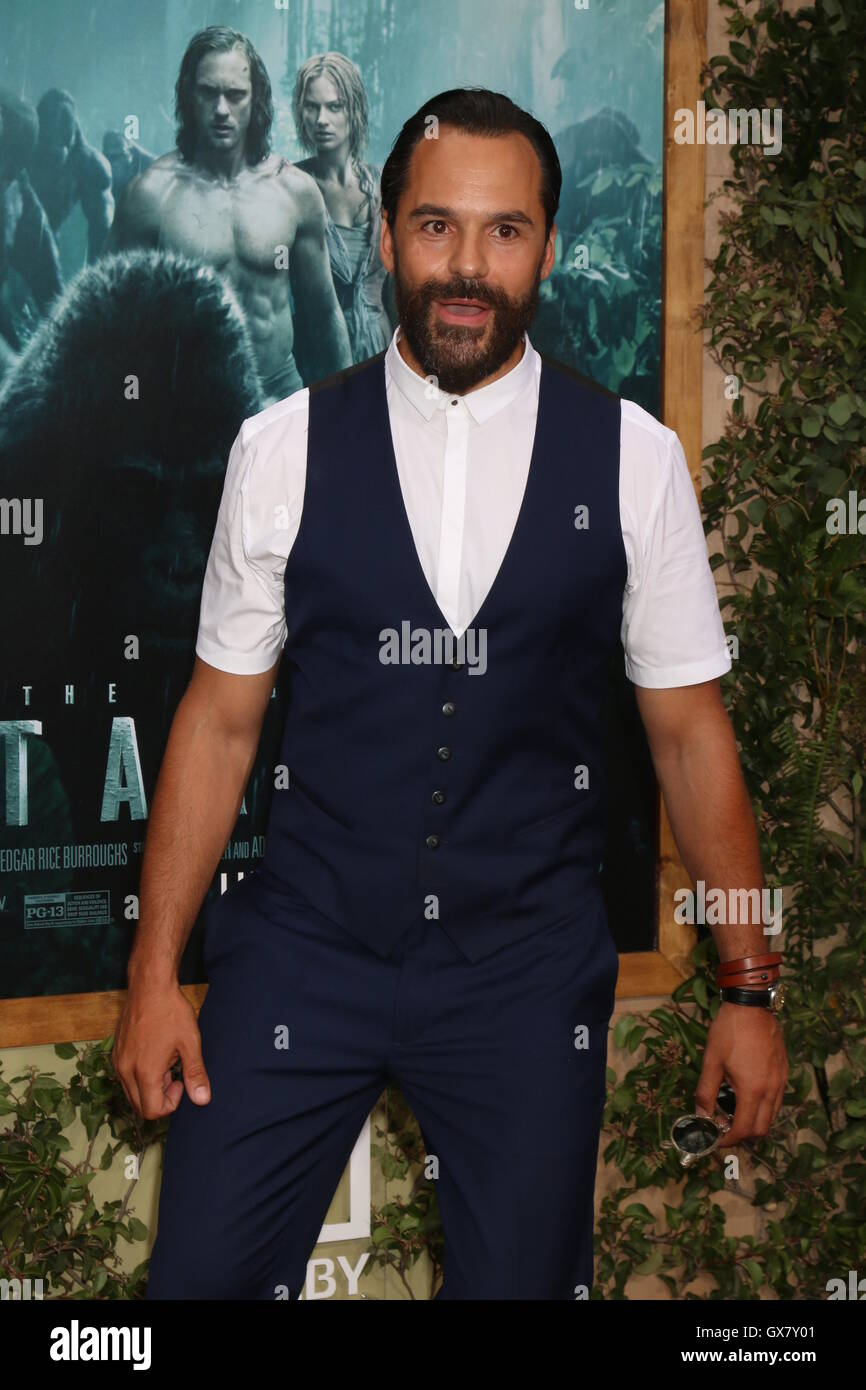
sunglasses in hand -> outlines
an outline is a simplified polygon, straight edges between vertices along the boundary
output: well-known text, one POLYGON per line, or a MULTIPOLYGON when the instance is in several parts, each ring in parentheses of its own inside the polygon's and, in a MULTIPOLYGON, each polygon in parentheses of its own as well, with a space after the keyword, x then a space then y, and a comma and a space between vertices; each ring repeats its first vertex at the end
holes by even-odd
MULTIPOLYGON (((673 1148, 677 1151, 681 1166, 688 1167, 698 1159, 712 1151, 731 1127, 731 1119, 718 1121, 714 1118, 691 1113, 680 1116, 671 1127, 670 1139, 662 1142, 662 1148, 673 1148)), ((733 1118, 736 1102, 735 1094, 728 1082, 722 1082, 715 1106, 725 1115, 733 1118)))

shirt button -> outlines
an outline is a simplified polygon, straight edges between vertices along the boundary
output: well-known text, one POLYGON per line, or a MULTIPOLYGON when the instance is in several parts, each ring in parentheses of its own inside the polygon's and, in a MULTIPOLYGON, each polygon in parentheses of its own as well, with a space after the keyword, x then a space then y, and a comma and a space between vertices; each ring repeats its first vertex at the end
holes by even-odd
POLYGON ((439 846, 440 842, 439 836, 435 834, 432 834, 426 837, 426 845, 429 849, 434 850, 439 846))
POLYGON ((445 799, 445 794, 442 790, 437 790, 432 793, 431 799, 434 804, 441 805, 445 799))
POLYGON ((459 399, 457 398, 452 398, 451 402, 452 406, 455 406, 459 404, 459 399))
POLYGON ((442 707, 442 713, 446 716, 452 716, 456 711, 456 704, 451 701, 447 701, 442 707))
POLYGON ((438 758, 443 761, 447 761, 451 755, 451 749, 447 746, 438 747, 437 754, 438 758))

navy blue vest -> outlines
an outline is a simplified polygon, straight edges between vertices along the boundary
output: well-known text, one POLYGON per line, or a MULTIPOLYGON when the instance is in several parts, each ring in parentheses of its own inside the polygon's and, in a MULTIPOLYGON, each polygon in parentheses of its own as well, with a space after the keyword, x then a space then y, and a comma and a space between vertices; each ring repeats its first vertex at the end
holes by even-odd
POLYGON ((496 578, 461 643, 455 640, 421 568, 404 503, 392 443, 382 354, 324 380, 310 391, 307 472, 300 528, 284 572, 288 635, 282 658, 290 683, 280 762, 288 768, 288 787, 274 789, 259 879, 265 890, 323 913, 384 958, 419 916, 437 920, 470 961, 584 910, 589 895, 601 900, 598 876, 603 840, 600 714, 612 653, 618 644, 627 567, 619 511, 620 398, 543 356, 537 419, 528 477, 514 532, 496 578))

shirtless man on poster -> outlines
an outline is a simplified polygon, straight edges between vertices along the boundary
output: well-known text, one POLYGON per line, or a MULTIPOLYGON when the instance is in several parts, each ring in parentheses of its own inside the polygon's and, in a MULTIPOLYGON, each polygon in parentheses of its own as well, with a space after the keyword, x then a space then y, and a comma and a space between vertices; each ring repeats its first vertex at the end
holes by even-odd
POLYGON ((121 198, 104 250, 108 254, 139 245, 172 250, 206 261, 229 279, 245 312, 266 404, 283 398, 304 385, 295 363, 292 300, 304 357, 314 381, 353 363, 347 329, 334 289, 325 239, 325 205, 315 180, 283 157, 270 153, 269 135, 273 116, 270 83, 264 65, 249 40, 236 30, 214 25, 194 35, 184 54, 176 87, 177 150, 162 156, 129 183, 121 198))

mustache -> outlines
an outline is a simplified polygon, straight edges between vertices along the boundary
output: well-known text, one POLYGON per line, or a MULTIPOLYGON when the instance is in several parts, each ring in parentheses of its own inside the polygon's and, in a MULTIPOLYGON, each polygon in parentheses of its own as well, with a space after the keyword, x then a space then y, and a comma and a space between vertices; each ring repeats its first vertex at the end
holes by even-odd
POLYGON ((475 300, 493 307, 503 307, 508 305, 508 297, 501 291, 494 291, 489 287, 470 284, 426 282, 416 290, 419 298, 428 305, 435 300, 464 299, 475 300))

